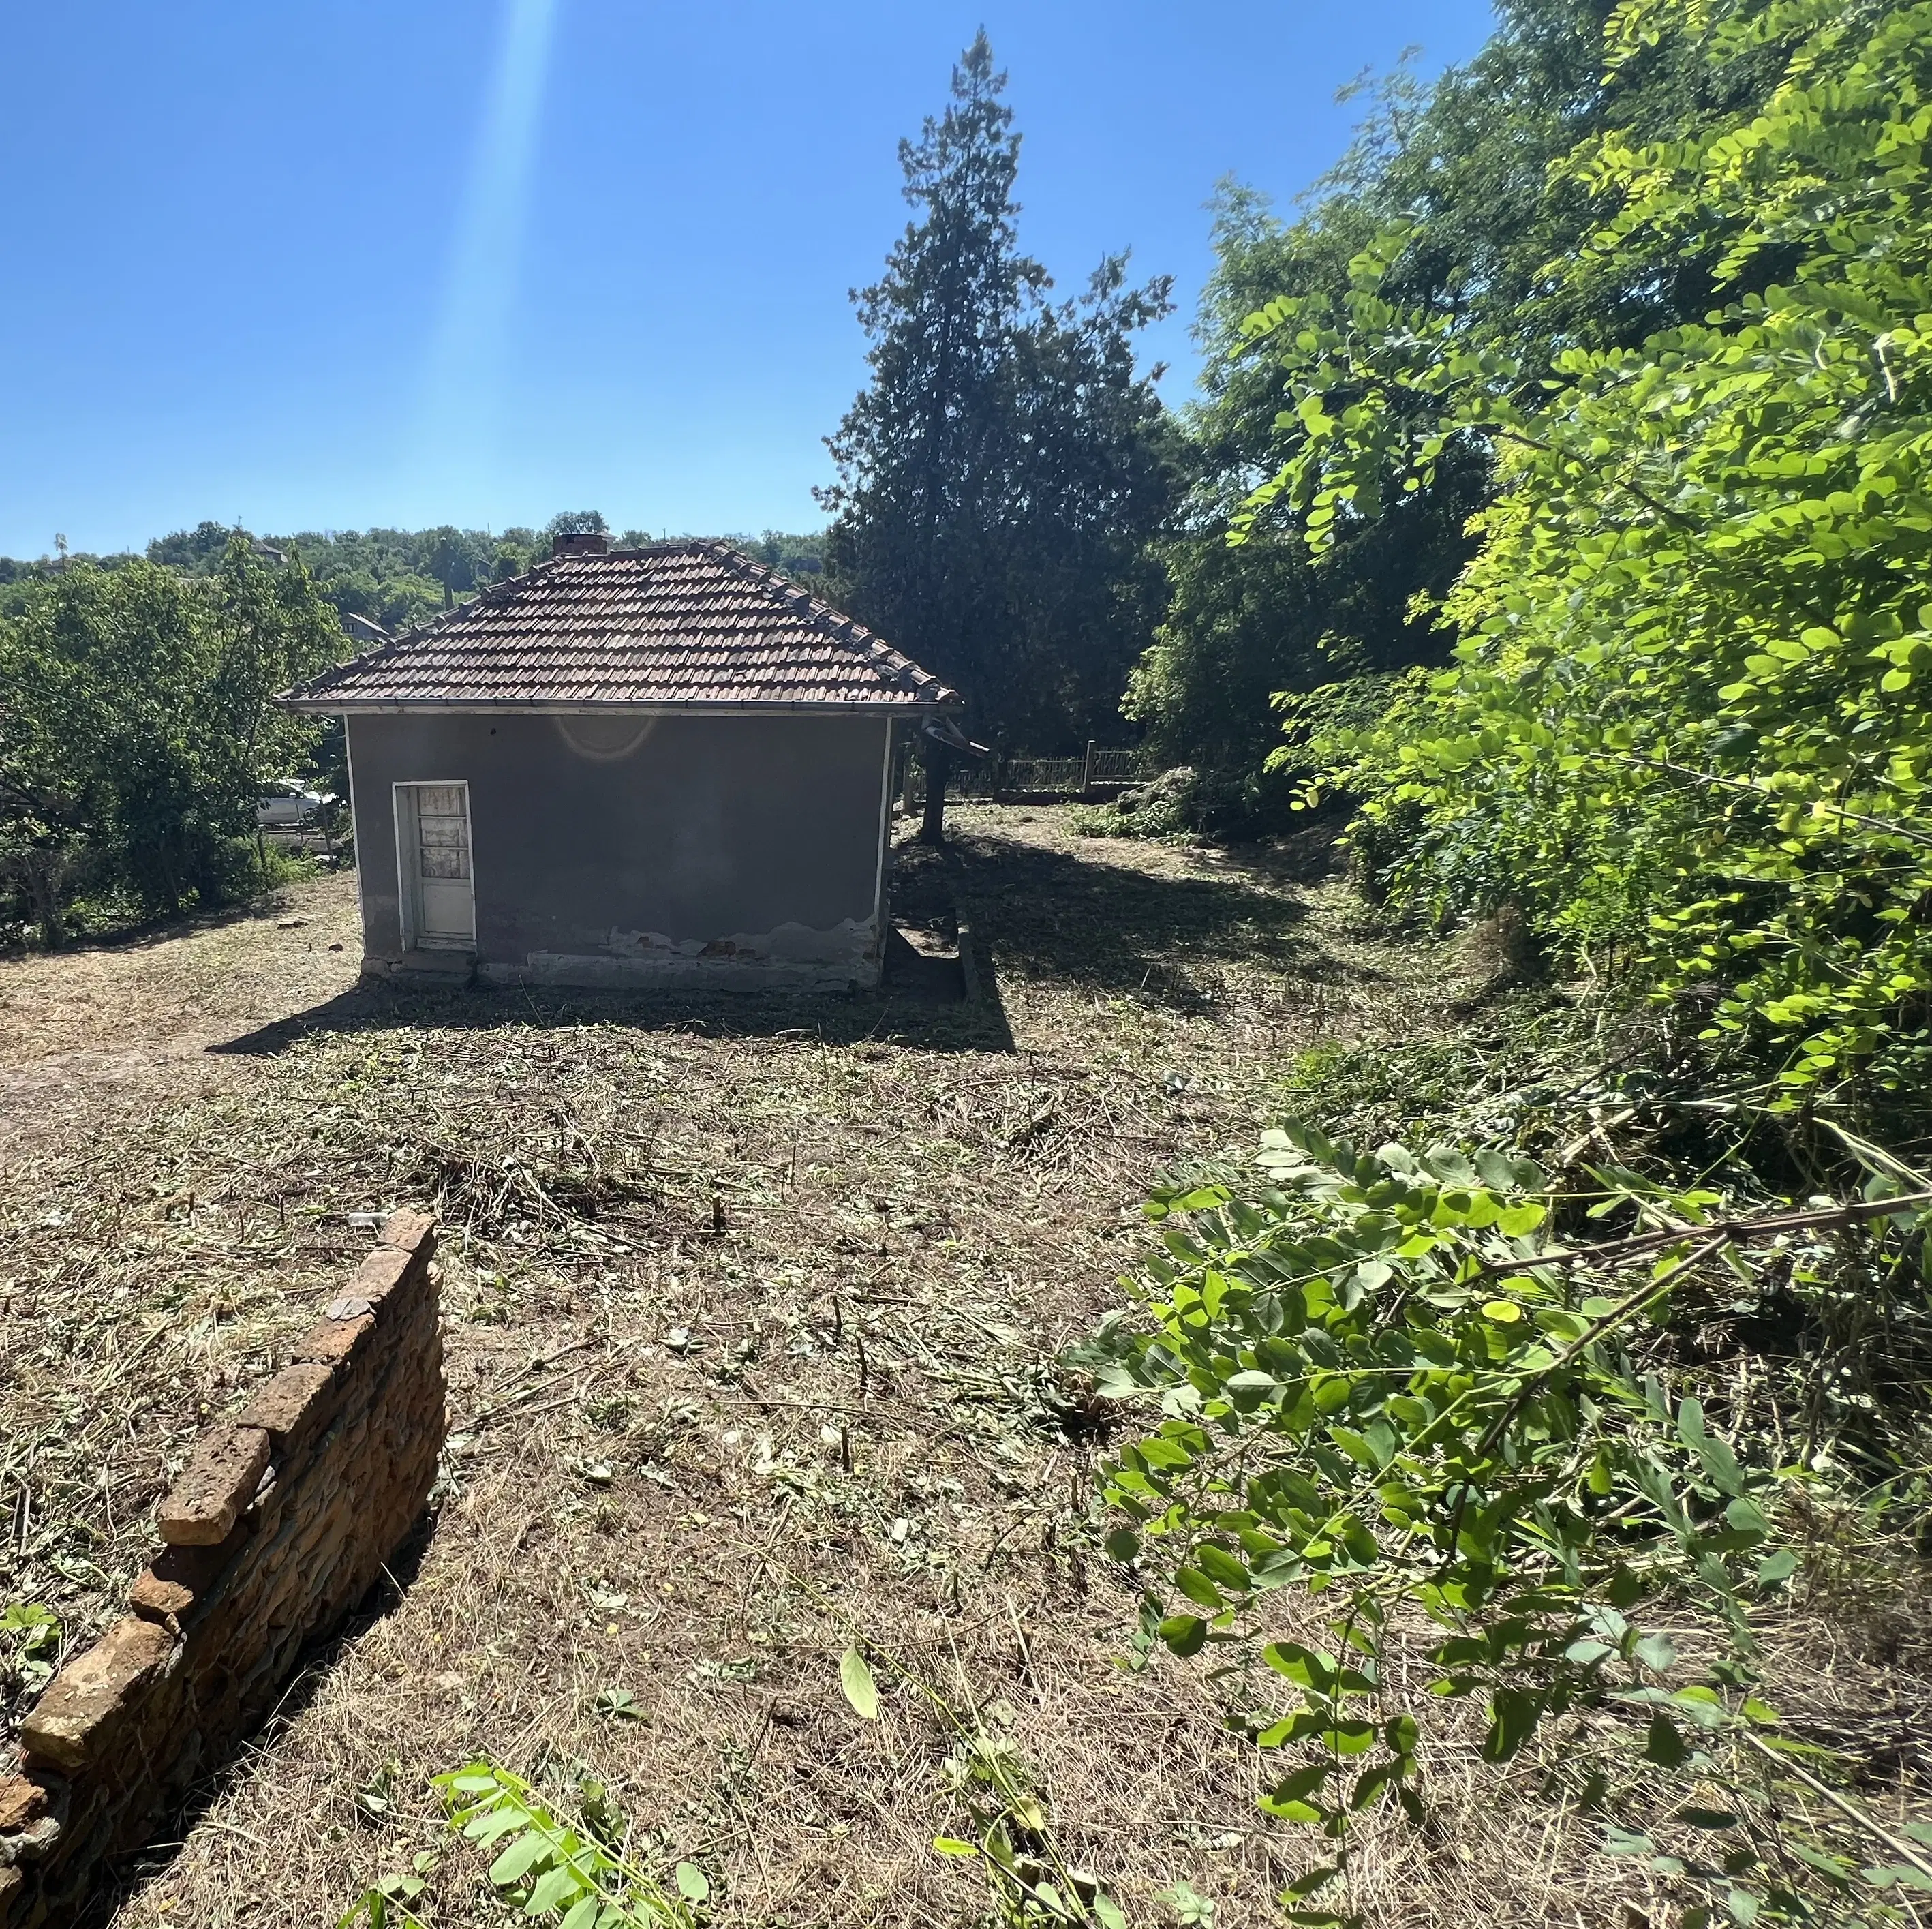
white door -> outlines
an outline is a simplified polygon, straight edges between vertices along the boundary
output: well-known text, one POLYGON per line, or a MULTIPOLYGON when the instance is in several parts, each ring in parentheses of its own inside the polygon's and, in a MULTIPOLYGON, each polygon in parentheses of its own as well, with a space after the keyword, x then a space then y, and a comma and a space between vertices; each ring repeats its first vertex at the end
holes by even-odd
POLYGON ((474 901, 466 783, 397 785, 397 825, 408 942, 419 948, 474 949, 475 939, 474 901))

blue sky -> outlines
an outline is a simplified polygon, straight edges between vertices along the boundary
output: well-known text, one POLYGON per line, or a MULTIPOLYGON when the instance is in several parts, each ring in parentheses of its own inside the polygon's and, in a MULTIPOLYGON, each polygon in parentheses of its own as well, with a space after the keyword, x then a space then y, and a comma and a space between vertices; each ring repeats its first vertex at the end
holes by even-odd
MULTIPOLYGON (((1490 27, 1488 0, 1256 0, 1238 8, 1145 0, 823 0, 820 5, 607 0, 80 1, 62 8, 10 8, 0 166, 12 210, 0 316, 0 553, 125 548, 207 516, 268 531, 446 522, 497 527, 595 506, 619 527, 706 530, 814 527, 827 434, 863 378, 863 345, 847 290, 872 278, 904 220, 896 143, 942 106, 951 59, 985 22, 1024 134, 1022 241, 1071 291, 1106 251, 1131 246, 1137 273, 1172 272, 1186 309, 1208 268, 1207 197, 1229 173, 1288 203, 1340 152, 1356 111, 1332 98, 1351 77, 1420 44, 1426 71, 1469 55, 1490 27)), ((1184 311, 1150 338, 1178 401, 1192 371, 1184 311)))

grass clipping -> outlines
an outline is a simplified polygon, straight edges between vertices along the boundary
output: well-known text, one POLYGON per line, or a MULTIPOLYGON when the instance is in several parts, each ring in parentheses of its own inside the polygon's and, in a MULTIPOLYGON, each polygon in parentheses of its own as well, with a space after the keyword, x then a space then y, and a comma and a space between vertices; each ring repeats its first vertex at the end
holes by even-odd
MULTIPOLYGON (((824 1925, 974 1920, 988 1906, 982 1869, 933 1848, 1005 1802, 1036 1853, 1100 1885, 1130 1920, 1263 1923, 1312 1852, 1256 1812, 1266 1761, 1226 1732, 1196 1669, 1121 1669, 1136 1600, 1102 1549, 1105 1417, 1054 1363, 1109 1305, 1144 1237, 1134 1207, 1157 1174, 1250 1146, 1301 1052, 1367 1039, 1447 1037, 1467 980, 1454 952, 1382 934, 1341 885, 1290 848, 1250 856, 1074 839, 1061 810, 964 810, 953 856, 903 853, 895 903, 916 922, 969 912, 988 987, 983 1005, 353 993, 353 907, 340 885, 316 885, 295 910, 125 954, 31 961, 34 974, 80 965, 114 1052, 50 1017, 66 1056, 51 1070, 16 1039, 11 1076, 49 1098, 4 1150, 0 1600, 50 1606, 69 1652, 109 1619, 152 1544, 152 1508, 196 1433, 274 1369, 396 1202, 440 1212, 453 1434, 430 1534, 389 1591, 310 1670, 248 1756, 202 1795, 182 1843, 131 1870, 114 1919, 124 1926, 329 1922, 380 1875, 422 1884, 410 1906, 437 1925, 502 1921, 482 1858, 449 1834, 430 1778, 480 1756, 524 1774, 561 1809, 602 1813, 633 1864, 701 1871, 716 1920, 824 1925)), ((1536 1802, 1530 1763, 1498 1792, 1472 1733, 1429 1762, 1436 1831, 1375 1835, 1361 1864, 1376 1919, 1394 1924, 1600 1921, 1647 1903, 1640 1877, 1598 1857, 1588 1819, 1536 1802)), ((1873 1687, 1885 1664, 1804 1636, 1803 1669, 1873 1687)), ((14 1718, 31 1697, 19 1642, 7 1691, 14 1718)), ((58 978, 13 980, 52 1011, 58 978)))

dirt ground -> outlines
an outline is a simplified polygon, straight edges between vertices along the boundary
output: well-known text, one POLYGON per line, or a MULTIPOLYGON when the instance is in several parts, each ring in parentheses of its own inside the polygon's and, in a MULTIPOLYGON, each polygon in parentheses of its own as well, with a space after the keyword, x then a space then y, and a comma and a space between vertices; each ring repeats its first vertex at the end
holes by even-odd
MULTIPOLYGON (((1340 1037, 1428 1035, 1466 986, 1448 948, 1381 938, 1316 848, 1250 857, 1073 837, 1060 810, 962 809, 952 861, 906 852, 896 893, 915 922, 970 921, 984 993, 976 1005, 877 996, 781 1000, 360 992, 350 882, 304 885, 272 909, 136 944, 0 964, 0 1598, 56 1607, 70 1651, 106 1624, 152 1545, 152 1509, 198 1428, 239 1405, 371 1240, 363 1216, 406 1202, 441 1211, 452 1437, 432 1521, 386 1593, 310 1668, 269 1728, 112 1899, 122 1929, 330 1923, 376 1876, 431 1858, 420 1914, 435 1924, 501 1921, 476 1857, 444 1827, 428 1777, 483 1754, 564 1790, 592 1774, 630 1817, 634 1857, 704 1870, 716 1921, 807 1925, 973 1921, 986 1906, 980 1876, 931 1846, 964 1822, 945 1774, 952 1714, 1012 1744, 1045 1798, 1063 1852, 1092 1868, 1136 1924, 1176 1919, 1176 1882, 1213 1900, 1222 1929, 1265 1921, 1312 1846, 1258 1825, 1256 1751, 1223 1732, 1196 1675, 1179 1663, 1123 1670, 1136 1603, 1102 1552, 1096 1440, 1055 1360, 1110 1305, 1146 1238, 1135 1206, 1156 1176, 1250 1145, 1297 1051, 1340 1037), (886 1680, 880 1720, 862 1725, 839 1693, 838 1655, 861 1639, 886 1680)), ((1469 1886, 1453 1844, 1392 1850, 1389 1920, 1546 1919, 1548 1835, 1516 1874, 1469 1886)))

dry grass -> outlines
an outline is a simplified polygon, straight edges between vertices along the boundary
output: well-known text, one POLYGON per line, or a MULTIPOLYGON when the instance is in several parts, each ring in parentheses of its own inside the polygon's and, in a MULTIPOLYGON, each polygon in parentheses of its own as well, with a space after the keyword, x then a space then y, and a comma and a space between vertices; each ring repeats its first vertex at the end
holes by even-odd
MULTIPOLYGON (((956 871, 909 852, 900 897, 915 919, 938 924, 956 891, 993 966, 990 1005, 358 993, 346 885, 309 887, 294 909, 143 946, 0 966, 6 1120, 0 1212, 0 1598, 50 1600, 79 1642, 107 1618, 149 1546, 151 1510, 194 1432, 266 1375, 370 1236, 352 1217, 410 1200, 443 1212, 450 1397, 458 1422, 432 1528, 387 1597, 315 1666, 170 1850, 134 1873, 113 1920, 126 1927, 327 1923, 367 1882, 428 1848, 440 1858, 424 1913, 436 1924, 499 1921, 474 1859, 440 1827, 426 1777, 479 1752, 534 1774, 594 1771, 634 1819, 640 1852, 699 1861, 728 1921, 815 1925, 972 1920, 985 1902, 974 1870, 934 1855, 930 1838, 956 1821, 939 1775, 949 1739, 919 1696, 890 1688, 878 1726, 858 1723, 838 1695, 836 1657, 855 1634, 1012 1735, 1048 1795, 1065 1854, 1096 1869, 1136 1921, 1162 1919, 1157 1893, 1179 1879, 1216 1900, 1222 1929, 1264 1921, 1309 1846, 1256 1825, 1257 1757, 1222 1730, 1197 1676, 1171 1662, 1136 1677, 1118 1669, 1135 1603, 1098 1549, 1097 1441, 1053 1360, 1110 1303, 1142 1237, 1132 1207, 1156 1173, 1250 1141, 1294 1050, 1327 1038, 1431 1035, 1463 981, 1450 951, 1378 939, 1312 852, 1255 861, 1069 838, 1061 811, 962 810, 956 871), (366 1787, 392 1792, 380 1821, 358 1807, 366 1787)), ((1367 1857, 1366 1900, 1387 1924, 1599 1921, 1642 1891, 1623 1866, 1586 1865, 1573 1813, 1495 1797, 1468 1738, 1436 1750, 1430 1774, 1447 1824, 1421 1844, 1391 1832, 1367 1857)), ((1882 1657, 1828 1660, 1882 1700, 1882 1657)))

